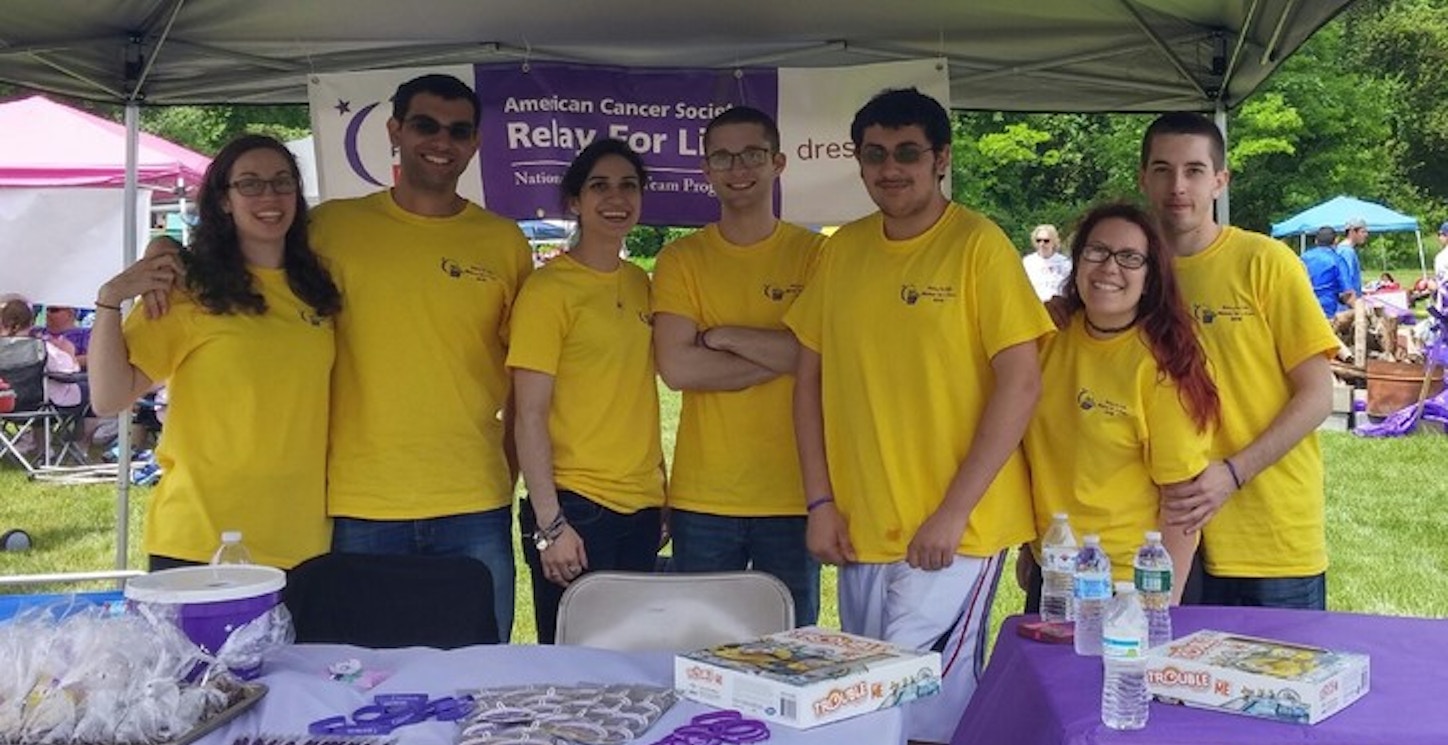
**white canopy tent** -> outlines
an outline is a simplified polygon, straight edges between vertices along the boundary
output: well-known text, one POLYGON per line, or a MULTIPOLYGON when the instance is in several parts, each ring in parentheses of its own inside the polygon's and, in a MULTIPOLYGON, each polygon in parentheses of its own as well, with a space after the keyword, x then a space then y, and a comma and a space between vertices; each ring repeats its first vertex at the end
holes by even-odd
MULTIPOLYGON (((1226 111, 1248 98, 1283 60, 1352 0, 918 0, 890 5, 856 0, 735 0, 731 2, 631 0, 582 4, 572 0, 490 0, 486 3, 374 0, 11 0, 0 4, 0 81, 86 99, 125 104, 130 137, 126 159, 133 164, 139 105, 223 103, 304 103, 308 76, 315 73, 454 63, 549 60, 643 67, 827 66, 897 59, 944 57, 950 68, 952 106, 964 109, 1023 111, 1140 112, 1190 110, 1213 112, 1224 127, 1226 111)), ((120 537, 116 566, 125 566, 126 503, 124 482, 117 508, 120 537)), ((134 260, 136 245, 128 238, 125 259, 134 260)), ((136 192, 133 173, 126 191, 136 192)))

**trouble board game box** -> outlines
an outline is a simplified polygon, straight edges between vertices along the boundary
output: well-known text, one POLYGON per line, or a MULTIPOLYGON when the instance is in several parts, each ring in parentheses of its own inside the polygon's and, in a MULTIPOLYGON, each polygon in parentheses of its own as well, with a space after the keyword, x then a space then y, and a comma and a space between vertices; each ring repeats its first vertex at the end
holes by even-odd
POLYGON ((1147 685, 1152 694, 1162 701, 1283 721, 1316 724, 1357 700, 1369 690, 1369 656, 1216 631, 1202 630, 1151 650, 1147 658, 1147 685))
POLYGON ((815 627, 806 627, 772 635, 748 642, 723 645, 675 656, 675 686, 684 697, 720 708, 735 709, 752 716, 798 728, 806 728, 888 708, 939 693, 941 657, 936 652, 921 653, 876 640, 815 627))

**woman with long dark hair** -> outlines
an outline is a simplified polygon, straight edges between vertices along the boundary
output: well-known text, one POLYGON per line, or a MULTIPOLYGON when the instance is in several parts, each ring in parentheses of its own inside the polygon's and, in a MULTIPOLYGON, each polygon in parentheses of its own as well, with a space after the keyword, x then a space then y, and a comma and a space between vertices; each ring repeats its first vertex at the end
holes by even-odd
POLYGON ((508 366, 512 371, 517 412, 516 439, 518 458, 529 495, 520 512, 524 556, 531 569, 536 625, 540 644, 555 640, 558 605, 565 587, 588 570, 651 571, 659 546, 664 485, 657 391, 651 343, 650 284, 646 272, 619 257, 625 236, 638 222, 646 173, 640 157, 619 140, 597 140, 578 154, 561 181, 565 203, 578 219, 577 245, 530 275, 512 312, 508 366))
MULTIPOLYGON (((1066 512, 1075 535, 1097 533, 1112 561, 1114 580, 1131 581, 1133 556, 1147 531, 1160 531, 1175 566, 1173 601, 1179 603, 1198 537, 1168 525, 1161 511, 1160 486, 1192 480, 1207 467, 1212 431, 1220 419, 1220 400, 1172 270, 1172 260, 1148 214, 1133 205, 1113 204, 1093 209, 1082 218, 1072 240, 1073 267, 1063 288, 1069 320, 1042 348, 1043 395, 1023 442, 1032 473, 1033 502, 1038 533, 1044 535, 1055 513, 1066 512)), ((1034 612, 1039 604, 1040 572, 1030 566, 1027 612, 1034 612)), ((1034 548, 1039 562, 1039 541, 1034 548)))
POLYGON ((199 224, 188 250, 143 258, 100 287, 89 358, 92 405, 106 416, 128 409, 137 397, 163 381, 169 391, 169 414, 156 454, 164 475, 151 500, 145 527, 145 545, 151 569, 206 562, 224 530, 240 530, 256 562, 286 569, 328 549, 331 528, 325 513, 325 474, 330 376, 334 354, 332 318, 342 306, 339 292, 307 242, 307 212, 295 159, 280 141, 261 135, 244 135, 223 146, 208 169, 198 194, 199 224), (120 304, 143 293, 171 288, 168 313, 154 320, 138 310, 121 321, 120 304))

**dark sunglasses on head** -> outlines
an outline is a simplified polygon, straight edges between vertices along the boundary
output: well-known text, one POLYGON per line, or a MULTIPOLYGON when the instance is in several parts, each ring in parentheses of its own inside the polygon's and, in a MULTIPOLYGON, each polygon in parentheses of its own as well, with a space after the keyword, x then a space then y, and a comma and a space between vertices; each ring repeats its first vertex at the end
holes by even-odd
POLYGON ((296 179, 289 175, 283 175, 270 179, 264 179, 256 177, 245 177, 232 182, 228 185, 244 196, 253 197, 262 195, 269 185, 273 193, 280 196, 290 195, 296 193, 298 184, 296 179))
POLYGON ((470 122, 454 122, 445 126, 435 119, 426 115, 415 115, 405 119, 405 125, 421 136, 433 136, 446 129, 450 138, 455 141, 464 142, 473 138, 477 131, 477 127, 470 122))
POLYGON ((1097 244, 1092 244, 1085 247, 1080 257, 1085 261, 1093 263, 1103 263, 1110 259, 1114 260, 1121 268, 1132 270, 1139 269, 1147 263, 1147 256, 1140 252, 1129 249, 1113 250, 1103 245, 1097 244))
POLYGON ((858 152, 858 157, 862 162, 872 165, 883 165, 891 156, 897 164, 908 165, 916 163, 927 153, 934 153, 935 149, 912 143, 903 143, 895 147, 893 151, 878 145, 864 145, 858 152))

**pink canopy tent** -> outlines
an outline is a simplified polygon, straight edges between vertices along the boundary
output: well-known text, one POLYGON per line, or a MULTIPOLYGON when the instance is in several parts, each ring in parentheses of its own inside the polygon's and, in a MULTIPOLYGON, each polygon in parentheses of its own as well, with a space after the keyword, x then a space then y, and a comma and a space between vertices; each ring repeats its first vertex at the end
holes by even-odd
MULTIPOLYGON (((122 125, 49 100, 40 95, 0 104, 0 187, 123 187, 127 163, 125 156, 126 128, 122 125)), ((157 136, 141 133, 138 145, 138 181, 140 185, 173 193, 180 182, 192 196, 209 162, 208 158, 157 136)))
POLYGON ((137 245, 144 242, 150 222, 149 212, 152 201, 173 201, 196 193, 210 159, 156 136, 141 133, 137 144, 137 187, 128 203, 127 176, 127 127, 37 96, 0 104, 0 252, 0 293, 16 293, 34 302, 87 307, 93 300, 96 288, 128 263, 126 244, 137 245))

